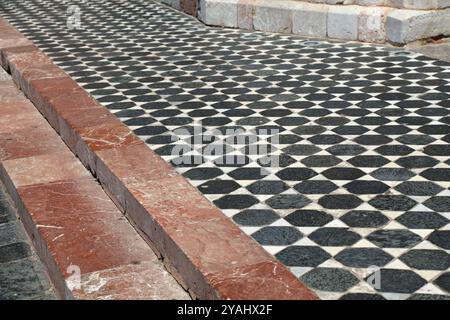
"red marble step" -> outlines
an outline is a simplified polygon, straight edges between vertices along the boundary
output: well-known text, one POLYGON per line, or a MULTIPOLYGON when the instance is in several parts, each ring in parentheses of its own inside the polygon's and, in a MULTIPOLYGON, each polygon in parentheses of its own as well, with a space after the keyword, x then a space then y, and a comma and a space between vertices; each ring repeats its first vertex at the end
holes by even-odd
MULTIPOLYGON (((117 207, 90 173, 63 142, 60 137, 33 105, 18 89, 11 80, 0 80, 0 178, 6 186, 14 204, 17 208, 25 227, 61 298, 73 299, 188 299, 189 295, 182 288, 168 273, 157 257, 129 223, 117 207)), ((5 73, 0 67, 0 75, 5 73)))
MULTIPOLYGON (((15 81, 87 168, 91 170, 114 201, 133 222, 136 228, 145 236, 152 247, 164 260, 168 269, 194 296, 203 299, 317 299, 316 295, 302 284, 296 277, 252 239, 246 235, 192 185, 134 135, 131 131, 50 61, 46 55, 27 42, 23 36, 17 34, 17 42, 26 45, 2 45, 0 32, 0 48, 2 65, 10 71, 15 81)), ((0 28, 10 28, 5 20, 0 20, 0 28)))

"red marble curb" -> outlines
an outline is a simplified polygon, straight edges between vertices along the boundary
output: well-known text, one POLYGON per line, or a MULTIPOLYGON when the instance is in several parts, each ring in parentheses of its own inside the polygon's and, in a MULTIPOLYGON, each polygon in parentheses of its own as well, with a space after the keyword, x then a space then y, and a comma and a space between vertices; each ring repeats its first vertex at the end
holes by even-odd
POLYGON ((46 55, 30 44, 15 46, 8 42, 2 43, 2 27, 10 30, 10 37, 16 36, 16 43, 25 43, 26 39, 21 35, 16 35, 5 21, 0 20, 0 55, 3 66, 10 71, 15 81, 86 167, 90 169, 113 200, 133 222, 135 226, 147 239, 152 248, 163 258, 167 268, 194 296, 203 299, 317 299, 316 295, 302 284, 293 274, 240 229, 183 177, 142 142, 123 124, 50 61, 46 55))
POLYGON ((44 264, 59 296, 66 299, 188 299, 188 295, 164 269, 157 257, 130 224, 94 178, 62 141, 60 137, 44 118, 16 87, 12 81, 2 80, 0 84, 0 177, 7 189, 40 258, 44 264))

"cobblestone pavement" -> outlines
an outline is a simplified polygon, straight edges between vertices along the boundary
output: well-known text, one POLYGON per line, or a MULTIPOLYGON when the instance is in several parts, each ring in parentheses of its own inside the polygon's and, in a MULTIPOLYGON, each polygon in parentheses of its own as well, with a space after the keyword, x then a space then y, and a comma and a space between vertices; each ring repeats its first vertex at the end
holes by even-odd
POLYGON ((147 0, 114 1, 110 0, 72 1, 28 0, 20 1, 0 0, 1 15, 23 32, 165 159, 172 162, 190 181, 236 223, 288 267, 324 299, 448 299, 450 295, 450 101, 450 63, 436 60, 414 53, 370 45, 308 41, 293 36, 246 32, 237 30, 206 27, 189 17, 158 3, 147 0), (206 152, 209 146, 221 145, 217 140, 209 140, 211 129, 218 129, 227 145, 226 156, 206 152), (251 140, 234 143, 228 128, 256 132, 257 144, 251 140), (263 146, 268 145, 280 161, 277 167, 266 159, 272 158, 251 152, 256 144, 263 146), (189 145, 197 131, 206 132, 202 139, 203 145, 189 145), (80 28, 68 30, 77 24, 77 11, 73 4, 79 4, 80 28))
POLYGON ((0 300, 11 300, 24 299, 28 300, 41 299, 55 299, 55 295, 52 287, 46 275, 42 265, 32 248, 31 244, 24 231, 20 221, 17 220, 16 216, 7 200, 1 184, 0 185, 0 300))

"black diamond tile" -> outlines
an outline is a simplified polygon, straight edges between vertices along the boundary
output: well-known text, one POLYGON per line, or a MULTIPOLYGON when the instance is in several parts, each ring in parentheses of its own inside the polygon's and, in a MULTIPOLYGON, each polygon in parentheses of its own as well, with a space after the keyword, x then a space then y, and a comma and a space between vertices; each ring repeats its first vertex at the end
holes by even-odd
POLYGON ((363 134, 369 130, 363 126, 349 125, 344 125, 331 130, 338 134, 343 135, 359 135, 363 134))
POLYGON ((450 266, 450 255, 442 250, 411 250, 401 256, 399 259, 407 265, 415 269, 422 270, 447 270, 450 266))
POLYGON ((356 167, 381 167, 386 164, 390 162, 389 160, 381 156, 357 156, 348 160, 349 163, 356 167))
POLYGON ((323 134, 321 135, 317 135, 307 139, 312 143, 316 145, 322 145, 320 144, 327 145, 333 145, 338 144, 343 141, 345 140, 345 139, 338 135, 327 134, 323 134))
POLYGON ((429 145, 424 148, 424 153, 425 153, 432 156, 450 156, 450 145, 429 145))
POLYGON ((331 167, 336 165, 343 161, 342 160, 334 156, 322 155, 313 155, 315 156, 310 156, 300 161, 308 167, 331 167))
POLYGON ((436 230, 432 232, 428 238, 428 241, 444 249, 449 250, 450 250, 450 230, 436 230))
POLYGON ((354 194, 379 194, 383 193, 389 189, 390 187, 383 183, 379 181, 370 181, 356 180, 358 181, 353 181, 343 186, 348 190, 348 191, 354 194))
POLYGON ((326 150, 330 153, 336 156, 346 156, 357 155, 362 153, 366 151, 366 149, 359 145, 350 144, 346 145, 337 145, 327 148, 326 150))
POLYGON ((359 178, 365 175, 365 174, 362 170, 355 168, 330 168, 332 169, 328 169, 322 173, 324 176, 332 180, 354 180, 359 178))
MULTIPOLYGON (((391 293, 402 293, 409 294, 413 293, 425 285, 428 282, 411 270, 382 269, 379 272, 380 288, 375 288, 379 291, 391 293)), ((376 276, 370 275, 367 279, 370 285, 372 279, 378 277, 376 276)))
POLYGON ((195 168, 189 170, 182 174, 186 177, 193 180, 201 180, 212 179, 222 175, 223 171, 218 168, 195 168))
POLYGON ((370 175, 377 179, 381 180, 382 181, 404 181, 409 179, 416 175, 415 174, 409 170, 401 168, 379 168, 371 173, 370 175))
POLYGON ((255 209, 249 209, 242 211, 237 214, 233 216, 233 220, 238 224, 244 226, 261 226, 270 224, 274 222, 280 218, 275 211, 271 210, 255 209))
POLYGON ((306 135, 316 135, 322 133, 326 131, 326 128, 322 126, 316 125, 301 125, 303 126, 299 126, 291 131, 301 136, 306 135))
POLYGON ((450 293, 450 272, 446 272, 438 277, 434 282, 435 284, 448 293, 450 293))
POLYGON ((358 228, 373 228, 380 227, 388 223, 389 219, 384 215, 380 212, 376 211, 353 210, 347 213, 340 218, 344 223, 351 227, 358 228))
POLYGON ((411 229, 438 229, 450 223, 450 220, 437 213, 433 212, 408 212, 395 219, 400 223, 411 229))
POLYGON ((358 137, 354 139, 354 141, 362 145, 383 145, 388 143, 392 141, 392 139, 386 136, 382 135, 373 135, 367 134, 358 137))
POLYGON ((413 294, 406 300, 450 300, 450 296, 443 295, 427 294, 413 294))
POLYGON ((406 157, 398 159, 396 163, 405 168, 426 168, 435 166, 439 161, 433 158, 425 156, 409 156, 411 157, 406 157))
POLYGON ((307 227, 322 226, 328 223, 334 219, 331 215, 321 211, 313 210, 297 210, 285 217, 285 219, 291 224, 295 226, 302 227, 307 227))
POLYGON ((432 169, 428 169, 422 172, 420 175, 432 181, 450 181, 450 168, 434 168, 432 169))
POLYGON ((279 154, 275 160, 273 161, 270 159, 274 159, 271 156, 267 157, 263 157, 258 159, 257 162, 261 167, 286 167, 296 162, 296 160, 288 155, 284 154, 279 154))
POLYGON ((317 124, 325 126, 338 126, 343 125, 349 122, 349 119, 342 117, 329 116, 327 117, 323 117, 315 121, 317 124))
POLYGON ((361 293, 348 293, 341 297, 339 300, 360 300, 358 301, 367 300, 384 300, 386 299, 382 296, 377 294, 361 293))
POLYGON ((274 222, 280 218, 275 211, 271 210, 261 209, 248 209, 244 210, 233 216, 233 220, 238 224, 244 226, 262 226, 270 224, 274 222))
POLYGON ((353 195, 326 195, 319 199, 319 204, 325 208, 332 209, 353 209, 359 206, 362 202, 362 200, 357 197, 353 195))
POLYGON ((390 262, 393 258, 392 256, 385 252, 381 249, 375 248, 347 248, 337 254, 334 258, 345 266, 359 268, 367 268, 372 266, 376 266, 380 267, 384 266, 390 262))
POLYGON ((226 195, 214 201, 214 204, 218 206, 219 208, 224 209, 244 209, 249 207, 259 202, 258 201, 255 197, 254 197, 250 195, 226 195))
POLYGON ((404 135, 396 139, 397 141, 407 145, 426 145, 436 140, 434 138, 427 135, 416 135, 410 134, 412 135, 404 135))
POLYGON ((267 176, 268 172, 266 169, 260 168, 251 168, 245 167, 247 168, 239 168, 232 171, 227 174, 234 179, 239 180, 258 180, 263 178, 267 176))
POLYGON ((322 246, 348 246, 352 245, 361 239, 361 236, 356 233, 351 231, 346 228, 325 228, 327 227, 316 230, 308 236, 308 237, 315 242, 322 246))
POLYGON ((405 145, 396 145, 390 144, 392 145, 384 145, 379 147, 375 149, 376 152, 382 155, 389 156, 402 156, 410 154, 410 153, 414 152, 414 149, 405 145))
POLYGON ((442 212, 450 212, 450 197, 446 196, 437 196, 429 199, 424 202, 423 204, 427 207, 435 211, 442 212))
POLYGON ((289 188, 284 182, 280 181, 275 181, 264 180, 260 181, 257 181, 253 183, 246 187, 252 194, 277 194, 282 192, 288 189, 289 188))
POLYGON ((367 239, 379 247, 386 248, 406 248, 411 247, 422 241, 422 238, 416 234, 408 230, 398 229, 392 230, 378 230, 368 235, 367 239))
POLYGON ((344 292, 356 285, 360 281, 352 273, 348 271, 343 269, 333 268, 317 268, 308 272, 299 278, 307 286, 311 288, 323 291, 340 292, 344 292))
POLYGON ((300 144, 296 144, 282 149, 286 154, 291 155, 297 156, 304 155, 312 155, 322 150, 318 147, 313 145, 309 145, 303 144, 305 145, 300 144))
POLYGON ((314 170, 306 168, 287 168, 280 171, 276 174, 280 179, 290 181, 297 181, 306 180, 311 178, 317 175, 317 174, 314 170))
POLYGON ((396 190, 406 195, 413 196, 431 196, 436 194, 444 190, 441 186, 431 182, 417 181, 408 181, 400 184, 395 187, 396 190))
POLYGON ((232 192, 240 188, 239 184, 232 180, 210 180, 198 186, 198 188, 202 193, 207 194, 227 194, 232 192))
POLYGON ((0 247, 0 263, 4 263, 25 258, 30 256, 31 254, 31 250, 28 244, 24 242, 16 242, 18 243, 13 243, 1 246, 0 247))
POLYGON ((276 226, 269 226, 261 229, 256 232, 252 236, 256 241, 262 245, 275 245, 277 246, 290 245, 302 238, 303 234, 294 227, 276 226))
POLYGON ((299 193, 304 194, 327 194, 337 189, 339 187, 330 181, 326 180, 306 180, 294 186, 294 189, 298 191, 299 193))
POLYGON ((420 127, 418 130, 419 132, 432 135, 441 135, 449 134, 450 132, 450 126, 446 125, 427 125, 420 127))
POLYGON ((275 256, 279 261, 288 266, 309 267, 316 267, 325 261, 332 257, 332 256, 318 246, 290 246, 275 255, 275 256))
POLYGON ((305 206, 311 202, 311 200, 306 197, 302 195, 286 194, 282 194, 280 195, 276 195, 272 197, 267 200, 266 201, 267 204, 274 209, 299 209, 305 206))

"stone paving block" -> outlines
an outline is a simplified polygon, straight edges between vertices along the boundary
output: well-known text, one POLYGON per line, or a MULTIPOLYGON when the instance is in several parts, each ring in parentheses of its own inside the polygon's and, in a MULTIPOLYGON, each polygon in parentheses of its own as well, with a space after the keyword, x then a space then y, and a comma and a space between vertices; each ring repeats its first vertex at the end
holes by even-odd
POLYGON ((199 7, 199 14, 198 16, 201 21, 208 25, 231 27, 236 28, 238 24, 238 20, 237 16, 238 12, 238 0, 201 0, 199 7))
POLYGON ((81 89, 79 85, 69 77, 66 76, 61 78, 39 79, 35 79, 26 94, 36 107, 45 117, 52 127, 58 132, 60 132, 59 123, 60 113, 68 112, 74 109, 88 109, 99 105, 99 103, 92 97, 81 89))
POLYGON ((366 8, 368 9, 363 9, 360 13, 358 24, 358 40, 368 42, 378 42, 383 43, 386 39, 386 20, 390 9, 386 8, 366 8))
POLYGON ((69 179, 43 185, 35 185, 18 188, 20 200, 26 208, 30 208, 29 213, 33 219, 35 226, 27 226, 29 230, 35 229, 34 236, 43 240, 61 270, 68 270, 71 265, 75 265, 80 269, 81 275, 97 271, 144 261, 152 260, 152 255, 144 241, 134 232, 124 216, 117 209, 100 187, 90 176, 84 179, 69 179), (132 247, 128 246, 133 243, 132 247))
POLYGON ((96 173, 100 181, 101 181, 120 207, 126 208, 127 204, 126 198, 129 194, 124 191, 124 183, 141 183, 150 182, 156 179, 162 179, 172 177, 177 175, 172 169, 170 165, 154 153, 148 153, 148 147, 144 144, 137 144, 118 148, 102 150, 98 153, 98 160, 94 162, 96 166, 92 168, 96 173), (147 154, 147 157, 142 157, 142 154, 147 154))
POLYGON ((186 13, 195 17, 197 16, 198 4, 198 0, 180 0, 180 7, 182 11, 186 13))
POLYGON ((90 176, 89 174, 81 164, 67 152, 58 152, 54 153, 22 158, 2 161, 3 167, 8 173, 12 181, 16 187, 20 187, 29 185, 42 184, 64 180, 81 178, 90 176), (56 166, 59 170, 54 170, 56 166))
POLYGON ((24 114, 26 115, 11 116, 5 117, 0 120, 0 161, 43 155, 62 151, 66 148, 61 141, 57 140, 58 136, 51 127, 50 128, 44 119, 40 118, 35 114, 24 114), (27 126, 38 126, 41 125, 43 126, 31 132, 27 126), (38 137, 42 143, 36 143, 36 137, 38 137))
POLYGON ((24 101, 25 97, 12 82, 6 81, 1 81, 0 84, 0 103, 5 104, 3 105, 8 104, 12 102, 24 101))
POLYGON ((417 40, 442 35, 450 35, 450 9, 443 9, 445 10, 431 11, 409 10, 395 10, 389 13, 387 17, 387 37, 390 42, 398 44, 403 44, 417 40))
POLYGON ((297 279, 278 262, 265 262, 259 264, 242 267, 237 267, 231 270, 227 270, 224 274, 217 275, 215 274, 211 275, 213 284, 214 283, 219 287, 222 294, 225 299, 246 299, 250 298, 256 300, 264 300, 268 298, 265 292, 270 291, 275 298, 274 299, 282 300, 295 299, 295 297, 302 297, 305 299, 315 299, 315 296, 303 288, 296 285, 297 279), (289 288, 286 290, 276 291, 285 287, 289 288), (270 273, 270 277, 266 276, 270 273))
POLYGON ((253 30, 253 15, 254 5, 258 3, 258 0, 238 0, 237 9, 237 24, 238 28, 244 29, 247 30, 253 30))
POLYGON ((358 27, 359 15, 360 9, 356 6, 349 6, 341 7, 337 6, 333 6, 329 8, 328 15, 328 20, 327 33, 328 37, 339 39, 348 40, 357 40, 358 36, 358 27))
POLYGON ((328 8, 327 6, 304 3, 299 3, 292 7, 293 13, 293 22, 292 33, 297 34, 308 37, 316 37, 321 38, 326 37, 327 33, 327 24, 328 8))
POLYGON ((74 294, 78 299, 89 300, 95 299, 124 300, 130 299, 131 296, 134 299, 157 300, 170 300, 177 299, 186 300, 190 298, 186 291, 180 290, 179 284, 174 281, 169 281, 172 276, 166 271, 161 269, 161 264, 157 261, 147 261, 139 264, 134 264, 116 268, 85 274, 81 278, 81 287, 74 289, 74 294))
POLYGON ((292 33, 292 13, 287 2, 278 2, 274 3, 268 0, 261 0, 254 6, 253 23, 253 29, 255 30, 271 32, 284 33, 292 33))

